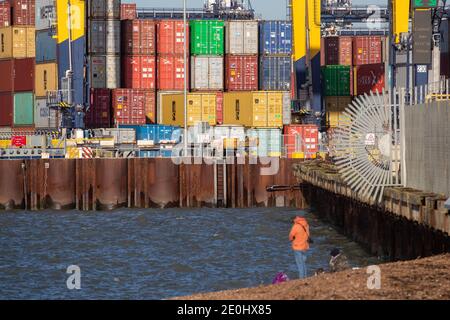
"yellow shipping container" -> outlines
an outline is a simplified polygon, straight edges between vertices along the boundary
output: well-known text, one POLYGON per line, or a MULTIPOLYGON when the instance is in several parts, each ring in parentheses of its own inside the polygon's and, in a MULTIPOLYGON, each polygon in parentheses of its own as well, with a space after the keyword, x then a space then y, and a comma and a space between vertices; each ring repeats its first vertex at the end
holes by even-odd
MULTIPOLYGON (((207 122, 212 126, 216 125, 217 97, 215 93, 189 93, 187 97, 187 104, 188 126, 192 126, 199 122, 207 122)), ((159 108, 159 114, 158 118, 160 124, 168 125, 172 125, 184 127, 184 94, 166 94, 162 96, 159 108)))
POLYGON ((0 28, 0 59, 21 58, 28 58, 35 57, 35 27, 6 27, 4 28, 0 28))
POLYGON ((352 101, 352 97, 350 96, 328 96, 324 98, 325 107, 325 111, 328 112, 341 112, 345 110, 352 101))
POLYGON ((36 97, 47 97, 47 91, 56 91, 58 88, 58 84, 57 63, 44 63, 42 64, 36 64, 35 69, 35 91, 36 97))
POLYGON ((337 127, 341 124, 344 124, 349 123, 349 118, 342 113, 344 112, 331 111, 330 112, 326 112, 326 117, 327 125, 330 127, 337 127))
POLYGON ((248 127, 282 127, 283 125, 282 117, 283 109, 283 92, 273 91, 256 91, 252 92, 236 92, 224 93, 224 125, 242 125, 248 127))

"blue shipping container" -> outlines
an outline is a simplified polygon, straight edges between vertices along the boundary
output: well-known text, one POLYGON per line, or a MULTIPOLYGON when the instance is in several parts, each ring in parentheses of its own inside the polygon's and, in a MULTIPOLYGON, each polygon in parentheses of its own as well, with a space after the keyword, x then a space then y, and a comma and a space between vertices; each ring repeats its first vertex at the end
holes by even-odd
POLYGON ((259 78, 261 90, 290 91, 291 83, 291 56, 261 56, 260 61, 260 74, 259 78))
MULTIPOLYGON (((73 97, 73 103, 78 104, 84 105, 86 103, 84 94, 85 90, 84 67, 85 69, 85 37, 82 37, 72 42, 72 50, 73 72, 73 88, 74 92, 73 97)), ((66 77, 66 72, 69 67, 69 56, 68 47, 69 49, 68 41, 65 41, 57 45, 58 66, 58 70, 59 88, 64 88, 61 79, 66 77)))
POLYGON ((179 127, 172 126, 158 125, 144 125, 140 126, 136 125, 120 125, 119 128, 125 128, 134 129, 136 133, 136 140, 147 141, 152 141, 156 144, 167 143, 179 143, 181 140, 181 131, 179 127))
POLYGON ((57 57, 57 44, 56 39, 52 37, 52 30, 46 30, 36 31, 36 63, 42 63, 56 61, 57 57))
POLYGON ((260 24, 260 54, 265 55, 292 54, 292 23, 287 21, 265 21, 260 24))
POLYGON ((140 158, 155 158, 160 157, 160 154, 159 150, 146 150, 142 151, 139 151, 137 155, 140 158))

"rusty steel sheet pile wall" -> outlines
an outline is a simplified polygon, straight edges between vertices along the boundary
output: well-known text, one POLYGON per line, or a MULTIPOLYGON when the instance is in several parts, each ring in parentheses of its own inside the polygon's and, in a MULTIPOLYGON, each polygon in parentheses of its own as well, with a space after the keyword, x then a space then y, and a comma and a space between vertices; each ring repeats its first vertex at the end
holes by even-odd
POLYGON ((450 216, 444 206, 446 198, 436 194, 423 192, 412 188, 389 188, 385 190, 383 203, 377 204, 370 204, 361 198, 348 187, 342 180, 332 164, 319 161, 308 161, 294 168, 298 180, 303 182, 302 193, 306 200, 306 205, 313 208, 318 216, 336 225, 343 233, 364 246, 374 255, 390 260, 398 260, 413 259, 442 253, 450 252, 450 216))
MULTIPOLYGON (((206 163, 198 164, 176 164, 169 158, 132 158, 128 159, 50 159, 28 160, 8 160, 0 161, 0 210, 20 209, 25 210, 43 210, 47 209, 64 210, 74 209, 82 211, 99 210, 111 210, 122 207, 135 208, 205 207, 215 207, 217 203, 215 185, 215 165, 206 163)), ((261 176, 261 169, 267 166, 258 162, 252 165, 247 157, 244 164, 239 164, 235 158, 233 164, 226 164, 226 203, 219 205, 232 208, 244 208, 282 206, 303 208, 303 197, 300 191, 287 191, 267 192, 266 187, 273 185, 295 185, 296 181, 291 169, 293 163, 303 161, 299 159, 281 159, 278 170, 275 175, 261 176)))

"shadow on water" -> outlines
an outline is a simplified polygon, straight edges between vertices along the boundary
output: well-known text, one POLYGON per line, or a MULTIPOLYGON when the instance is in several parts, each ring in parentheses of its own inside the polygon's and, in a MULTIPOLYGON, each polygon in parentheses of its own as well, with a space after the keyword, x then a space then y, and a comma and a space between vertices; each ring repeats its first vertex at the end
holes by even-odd
MULTIPOLYGON (((0 214, 0 299, 160 299, 189 294, 270 284, 276 272, 285 271, 291 279, 297 277, 295 262, 288 238, 291 225, 291 217, 300 212, 293 209, 179 209, 151 210, 121 210, 106 213, 50 212, 29 213, 23 212, 0 214), (67 275, 66 270, 69 265, 78 265, 81 269, 81 290, 68 290, 66 286, 67 275)), ((308 272, 311 276, 317 268, 327 269, 330 249, 338 246, 346 253, 352 266, 362 267, 379 262, 376 258, 370 256, 360 246, 341 235, 332 227, 317 218, 313 213, 303 212, 309 221, 314 242, 308 254, 308 272)))

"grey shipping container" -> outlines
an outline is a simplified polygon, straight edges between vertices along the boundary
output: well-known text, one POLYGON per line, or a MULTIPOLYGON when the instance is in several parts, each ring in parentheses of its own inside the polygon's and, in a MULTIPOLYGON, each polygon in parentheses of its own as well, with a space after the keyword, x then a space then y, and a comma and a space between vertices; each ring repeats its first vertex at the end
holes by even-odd
POLYGON ((291 56, 261 56, 260 61, 260 75, 259 79, 260 83, 260 89, 263 90, 290 91, 291 83, 291 56))
POLYGON ((52 31, 49 29, 44 30, 36 31, 36 63, 43 63, 47 62, 56 61, 57 57, 57 46, 56 39, 52 37, 52 31))
POLYGON ((36 99, 35 101, 34 120, 34 124, 36 128, 44 129, 43 128, 53 129, 58 127, 58 121, 57 110, 48 108, 46 98, 42 99, 36 99))
POLYGON ((119 20, 91 20, 90 23, 89 52, 93 54, 120 54, 121 47, 120 36, 121 29, 119 20))
POLYGON ((224 84, 224 61, 223 57, 213 56, 192 56, 191 59, 191 86, 192 90, 223 90, 224 84))
POLYGON ((283 95, 283 125, 290 125, 292 121, 291 101, 291 96, 290 92, 284 92, 283 95))
POLYGON ((105 88, 112 89, 120 87, 120 56, 101 55, 103 56, 90 56, 90 63, 89 67, 90 71, 90 83, 92 88, 105 88))
POLYGON ((47 29, 51 28, 53 22, 56 18, 56 0, 35 0, 35 23, 36 31, 47 29))
POLYGON ((90 0, 89 16, 90 18, 105 19, 120 19, 120 12, 121 0, 90 0))
POLYGON ((254 55, 258 54, 258 42, 259 38, 258 31, 258 21, 228 21, 226 24, 226 54, 243 55, 254 55))

